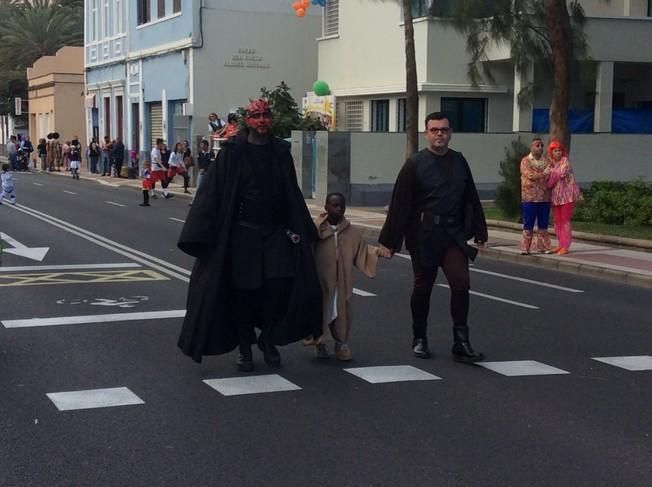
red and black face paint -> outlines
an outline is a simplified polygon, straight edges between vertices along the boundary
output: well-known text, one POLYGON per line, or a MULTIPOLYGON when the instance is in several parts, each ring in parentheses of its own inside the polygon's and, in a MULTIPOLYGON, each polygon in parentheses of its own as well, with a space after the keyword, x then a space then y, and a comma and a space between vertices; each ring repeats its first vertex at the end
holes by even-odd
POLYGON ((250 100, 249 104, 246 108, 247 115, 246 118, 246 122, 249 128, 259 133, 267 133, 270 129, 272 125, 272 113, 268 102, 262 98, 257 100, 250 100))

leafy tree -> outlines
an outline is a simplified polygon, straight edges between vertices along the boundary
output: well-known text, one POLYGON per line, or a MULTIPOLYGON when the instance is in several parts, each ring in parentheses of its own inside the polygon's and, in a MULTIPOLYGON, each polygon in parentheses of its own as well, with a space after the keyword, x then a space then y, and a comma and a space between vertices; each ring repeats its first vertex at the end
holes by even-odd
MULTIPOLYGON (((550 136, 569 145, 568 112, 570 84, 570 67, 573 59, 587 59, 587 44, 583 29, 585 22, 583 9, 579 0, 454 0, 434 0, 430 14, 448 17, 455 28, 467 36, 467 49, 471 56, 468 75, 475 85, 484 77, 493 82, 486 50, 494 45, 509 45, 516 71, 524 77, 532 63, 547 68, 552 75, 553 93, 550 109, 550 136)), ((532 93, 533 85, 528 85, 520 94, 522 100, 532 93)))
POLYGON ((520 216, 521 191, 520 176, 520 162, 523 156, 529 152, 529 148, 523 143, 520 138, 511 142, 511 147, 505 149, 505 158, 500 162, 499 175, 503 177, 503 181, 498 186, 496 190, 495 203, 502 211, 505 216, 515 219, 520 216))

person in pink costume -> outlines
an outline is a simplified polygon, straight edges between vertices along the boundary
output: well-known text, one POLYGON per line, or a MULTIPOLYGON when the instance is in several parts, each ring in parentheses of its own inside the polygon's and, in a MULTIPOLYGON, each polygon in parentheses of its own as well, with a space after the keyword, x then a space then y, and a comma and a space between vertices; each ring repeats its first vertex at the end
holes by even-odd
POLYGON ((572 232, 571 221, 575 205, 581 198, 581 194, 579 186, 576 182, 572 167, 565 148, 561 142, 554 140, 549 143, 548 152, 551 162, 551 166, 548 178, 547 184, 551 191, 551 198, 554 226, 558 241, 559 247, 549 252, 559 255, 564 255, 568 253, 572 240, 572 232))

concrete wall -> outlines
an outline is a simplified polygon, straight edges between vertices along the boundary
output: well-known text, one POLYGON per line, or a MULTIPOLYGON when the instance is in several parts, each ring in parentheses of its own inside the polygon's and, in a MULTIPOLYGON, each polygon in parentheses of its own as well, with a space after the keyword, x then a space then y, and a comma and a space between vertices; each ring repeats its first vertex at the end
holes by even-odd
POLYGON ((585 15, 593 17, 617 17, 621 16, 642 17, 647 15, 647 0, 581 0, 580 2, 585 11, 585 15))
POLYGON ((260 95, 260 88, 265 87, 271 90, 283 81, 289 86, 294 97, 300 105, 302 98, 317 78, 317 48, 315 39, 321 34, 321 22, 320 9, 314 6, 309 9, 309 15, 300 20, 294 13, 289 2, 276 0, 247 0, 238 2, 236 7, 232 1, 209 0, 203 14, 204 30, 204 47, 194 51, 194 111, 193 116, 198 136, 207 131, 207 117, 210 112, 217 112, 225 121, 228 110, 247 105, 249 97, 255 98, 260 95), (236 65, 241 61, 245 66, 236 65))
POLYGON ((199 9, 199 0, 181 0, 181 13, 172 14, 172 0, 166 0, 166 17, 157 19, 157 7, 159 3, 155 0, 150 0, 150 15, 151 21, 145 24, 137 25, 138 1, 127 1, 129 26, 128 31, 129 55, 133 56, 134 51, 143 51, 149 49, 159 48, 163 45, 172 44, 189 40, 193 34, 193 12, 199 9))
MULTIPOLYGON (((383 205, 388 203, 396 176, 405 159, 405 134, 347 133, 317 132, 317 160, 313 166, 317 171, 317 185, 315 196, 319 201, 330 191, 341 191, 349 195, 352 205, 371 206, 383 205)), ((652 135, 589 134, 583 135, 573 135, 571 157, 578 181, 585 186, 599 180, 630 181, 639 178, 652 183, 652 135)), ((519 136, 515 134, 454 134, 450 147, 463 153, 469 162, 482 199, 493 198, 494 190, 502 179, 499 175, 499 163, 505 156, 505 149, 519 136)), ((305 163, 306 145, 301 149, 296 149, 296 154, 303 153, 302 179, 306 180, 311 165, 305 163)), ((305 143, 304 139, 295 133, 292 139, 294 144, 305 143)), ((527 146, 533 134, 521 134, 521 139, 527 146)), ((425 140, 421 139, 421 148, 425 147, 425 140)), ((310 197, 303 187, 305 196, 310 197)))

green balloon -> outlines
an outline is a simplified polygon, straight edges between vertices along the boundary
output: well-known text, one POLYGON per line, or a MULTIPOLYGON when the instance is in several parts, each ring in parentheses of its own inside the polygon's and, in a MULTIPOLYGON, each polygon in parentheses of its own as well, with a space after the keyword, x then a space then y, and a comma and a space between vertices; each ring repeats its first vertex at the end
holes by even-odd
POLYGON ((330 94, 330 88, 328 84, 324 81, 322 80, 318 80, 316 81, 315 81, 312 87, 314 93, 318 96, 325 96, 330 94))

